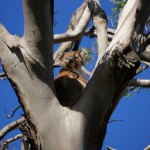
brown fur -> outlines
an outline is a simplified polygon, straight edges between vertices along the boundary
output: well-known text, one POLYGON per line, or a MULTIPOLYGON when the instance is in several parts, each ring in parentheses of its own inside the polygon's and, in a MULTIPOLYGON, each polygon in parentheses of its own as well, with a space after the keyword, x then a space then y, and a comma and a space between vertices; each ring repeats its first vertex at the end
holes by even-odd
POLYGON ((83 76, 82 78, 81 71, 78 69, 85 64, 85 56, 81 54, 83 53, 73 51, 75 52, 65 52, 61 57, 61 64, 63 67, 60 72, 59 72, 57 77, 55 80, 56 94, 57 92, 58 99, 61 104, 61 105, 66 106, 72 106, 77 102, 83 91, 87 83, 85 78, 83 76))

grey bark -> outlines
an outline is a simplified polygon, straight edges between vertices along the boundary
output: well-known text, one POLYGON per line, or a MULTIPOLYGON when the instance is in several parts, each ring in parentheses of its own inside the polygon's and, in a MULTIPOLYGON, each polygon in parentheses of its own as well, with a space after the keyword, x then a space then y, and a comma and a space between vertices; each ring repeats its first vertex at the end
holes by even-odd
MULTIPOLYGON (((23 38, 15 37, 11 35, 1 26, 0 39, 0 57, 6 73, 19 98, 19 101, 25 113, 25 116, 32 132, 32 136, 34 143, 36 149, 51 150, 83 150, 87 149, 94 150, 101 148, 106 132, 108 120, 118 103, 124 90, 132 78, 136 74, 136 70, 139 66, 139 62, 137 57, 137 53, 133 52, 131 45, 133 44, 132 42, 135 37, 131 38, 134 32, 139 32, 144 27, 144 23, 149 13, 150 5, 150 0, 128 0, 127 4, 123 11, 113 40, 107 49, 107 51, 96 68, 94 73, 78 102, 73 107, 69 109, 60 105, 55 94, 55 91, 53 77, 53 60, 52 47, 53 43, 50 4, 50 0, 23 0, 24 15, 25 21, 25 32, 23 38), (139 13, 138 17, 144 18, 140 20, 137 17, 137 9, 139 13), (141 17, 143 13, 145 17, 141 17)), ((74 39, 73 37, 81 34, 77 33, 70 34, 71 40, 74 39)), ((88 12, 88 8, 86 8, 87 13, 86 18, 90 18, 90 12, 88 12)), ((64 36, 62 36, 64 41, 68 39, 64 36)), ((59 42, 60 38, 57 39, 59 42)))

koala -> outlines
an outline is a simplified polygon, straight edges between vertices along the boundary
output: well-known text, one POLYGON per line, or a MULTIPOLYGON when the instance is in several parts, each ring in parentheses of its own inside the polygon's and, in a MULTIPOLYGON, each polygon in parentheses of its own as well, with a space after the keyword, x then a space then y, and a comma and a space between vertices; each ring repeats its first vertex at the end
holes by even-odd
POLYGON ((59 55, 57 55, 57 59, 61 60, 59 65, 63 67, 58 74, 54 82, 55 82, 56 93, 59 101, 61 105, 68 107, 70 107, 74 105, 78 100, 82 93, 87 83, 85 74, 84 73, 82 70, 86 62, 88 54, 86 50, 81 50, 83 51, 76 51, 59 53, 59 55))

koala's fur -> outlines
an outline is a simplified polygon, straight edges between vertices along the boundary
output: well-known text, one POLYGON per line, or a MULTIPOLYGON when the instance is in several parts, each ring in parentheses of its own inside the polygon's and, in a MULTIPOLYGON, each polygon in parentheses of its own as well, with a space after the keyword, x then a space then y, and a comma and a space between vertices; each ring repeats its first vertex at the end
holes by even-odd
POLYGON ((73 51, 71 52, 64 52, 59 54, 58 58, 62 60, 61 61, 60 65, 63 66, 63 67, 58 74, 57 78, 55 80, 55 84, 56 92, 58 99, 61 104, 61 105, 70 107, 74 105, 78 100, 82 93, 86 85, 87 81, 86 82, 85 76, 82 70, 82 67, 85 65, 87 56, 88 55, 86 51, 73 51))

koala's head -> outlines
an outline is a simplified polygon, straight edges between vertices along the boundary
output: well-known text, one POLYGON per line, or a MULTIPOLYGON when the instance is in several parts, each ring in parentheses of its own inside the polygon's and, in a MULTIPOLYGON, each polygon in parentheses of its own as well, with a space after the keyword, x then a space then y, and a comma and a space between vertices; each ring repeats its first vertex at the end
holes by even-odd
POLYGON ((57 65, 62 66, 65 68, 72 69, 76 69, 80 67, 81 65, 85 65, 88 55, 87 51, 86 50, 82 50, 80 51, 64 52, 62 52, 58 53, 56 58, 55 62, 59 62, 60 63, 57 65))

